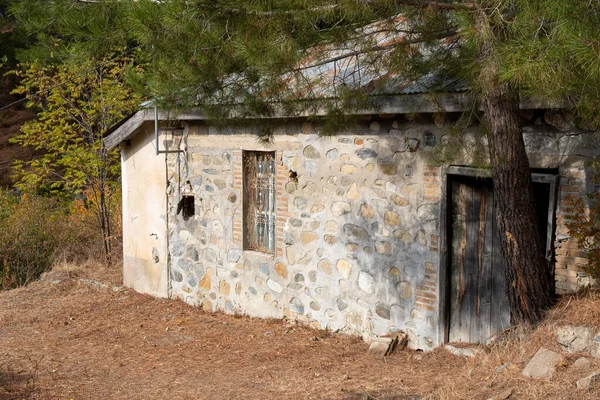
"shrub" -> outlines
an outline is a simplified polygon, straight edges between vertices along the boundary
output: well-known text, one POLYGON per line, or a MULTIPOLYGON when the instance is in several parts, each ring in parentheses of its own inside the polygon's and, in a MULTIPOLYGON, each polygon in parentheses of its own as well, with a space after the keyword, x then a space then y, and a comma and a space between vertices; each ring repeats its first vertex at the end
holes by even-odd
POLYGON ((63 243, 64 226, 64 212, 56 200, 32 195, 24 195, 20 197, 6 192, 0 192, 0 283, 3 289, 24 285, 37 278, 51 267, 56 249, 63 243))
MULTIPOLYGON (((60 200, 55 197, 47 197, 28 193, 20 196, 13 193, 0 191, 0 289, 6 289, 24 285, 36 279, 58 262, 80 263, 91 259, 102 262, 106 260, 101 238, 102 234, 98 228, 97 214, 84 198, 73 200, 60 200)), ((111 223, 116 227, 120 228, 120 209, 115 206, 111 223)), ((115 255, 119 254, 120 235, 121 229, 112 239, 116 247, 115 255)), ((114 260, 118 261, 119 257, 115 256, 114 260)))
POLYGON ((567 223, 571 236, 577 240, 579 248, 586 253, 589 260, 589 263, 585 269, 593 278, 600 279, 600 191, 597 189, 600 184, 600 157, 596 157, 593 161, 591 165, 593 173, 592 178, 592 182, 595 186, 594 190, 587 195, 589 202, 589 209, 582 198, 572 198, 571 201, 575 209, 575 213, 571 222, 567 223))

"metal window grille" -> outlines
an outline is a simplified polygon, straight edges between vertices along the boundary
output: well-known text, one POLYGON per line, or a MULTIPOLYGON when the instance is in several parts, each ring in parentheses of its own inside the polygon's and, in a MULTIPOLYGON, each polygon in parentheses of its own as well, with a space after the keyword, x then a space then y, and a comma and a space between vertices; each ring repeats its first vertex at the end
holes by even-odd
POLYGON ((276 192, 275 169, 275 152, 243 152, 244 176, 244 214, 245 222, 244 249, 271 253, 275 253, 275 222, 276 218, 275 211, 276 192))

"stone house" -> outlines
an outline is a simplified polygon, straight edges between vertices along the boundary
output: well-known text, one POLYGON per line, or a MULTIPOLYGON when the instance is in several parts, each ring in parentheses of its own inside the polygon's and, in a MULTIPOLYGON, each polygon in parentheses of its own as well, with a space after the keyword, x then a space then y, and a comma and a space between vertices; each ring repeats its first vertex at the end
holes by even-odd
MULTIPOLYGON (((463 109, 464 92, 453 92, 433 103, 420 93, 391 95, 381 99, 375 109, 358 111, 362 122, 358 126, 328 137, 319 136, 316 118, 278 118, 271 142, 258 141, 251 124, 237 123, 213 125, 198 112, 177 116, 175 123, 154 110, 142 110, 114 129, 104 140, 108 148, 120 145, 122 155, 124 283, 138 291, 161 297, 174 297, 207 310, 304 321, 316 328, 336 330, 369 337, 400 330, 408 332, 412 348, 430 349, 447 341, 480 342, 509 325, 498 235, 495 231, 492 189, 486 170, 472 167, 476 159, 467 151, 450 164, 434 164, 432 154, 449 136, 452 119, 463 109)), ((573 211, 567 196, 582 196, 592 189, 585 161, 599 153, 586 144, 586 136, 558 110, 545 110, 523 105, 524 133, 535 183, 539 222, 560 294, 574 291, 589 278, 580 270, 587 263, 564 225, 573 211)))

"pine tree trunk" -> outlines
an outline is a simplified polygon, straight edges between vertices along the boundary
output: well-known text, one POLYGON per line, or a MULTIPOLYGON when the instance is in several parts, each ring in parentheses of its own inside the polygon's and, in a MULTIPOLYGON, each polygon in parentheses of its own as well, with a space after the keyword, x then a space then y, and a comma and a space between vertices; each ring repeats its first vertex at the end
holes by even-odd
POLYGON ((545 257, 537 225, 531 173, 523 139, 519 116, 519 103, 518 94, 506 85, 497 84, 489 89, 483 99, 483 106, 489 125, 489 145, 490 159, 493 172, 494 200, 497 212, 497 217, 502 243, 502 252, 505 262, 504 266, 512 324, 537 323, 543 316, 545 310, 554 303, 554 280, 545 257))
POLYGON ((537 226, 533 188, 530 167, 526 152, 519 115, 519 95, 517 90, 499 79, 499 61, 496 47, 506 39, 506 31, 500 27, 492 26, 486 10, 480 10, 477 16, 477 28, 479 43, 481 100, 488 126, 488 142, 494 189, 494 200, 501 243, 511 320, 513 324, 535 324, 542 319, 545 311, 554 303, 555 295, 554 279, 546 258, 537 226))

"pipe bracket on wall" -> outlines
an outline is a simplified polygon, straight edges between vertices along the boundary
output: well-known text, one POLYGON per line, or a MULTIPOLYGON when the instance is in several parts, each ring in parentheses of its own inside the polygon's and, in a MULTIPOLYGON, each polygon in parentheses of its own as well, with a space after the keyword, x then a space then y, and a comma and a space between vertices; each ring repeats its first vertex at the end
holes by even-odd
POLYGON ((185 150, 178 149, 176 150, 160 150, 159 141, 159 131, 169 131, 171 132, 175 130, 181 130, 179 129, 159 129, 158 116, 158 111, 156 105, 154 108, 154 114, 155 136, 155 141, 156 155, 163 154, 170 154, 185 153, 185 150))

